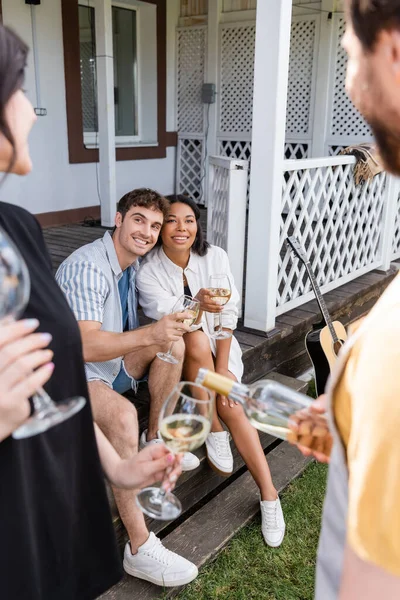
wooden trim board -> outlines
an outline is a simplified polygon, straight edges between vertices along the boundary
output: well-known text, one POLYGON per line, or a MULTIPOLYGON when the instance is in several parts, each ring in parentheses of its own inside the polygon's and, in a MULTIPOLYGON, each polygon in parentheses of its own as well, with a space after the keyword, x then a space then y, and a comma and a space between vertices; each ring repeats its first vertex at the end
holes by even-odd
POLYGON ((100 205, 96 205, 94 206, 84 207, 80 208, 58 211, 36 214, 36 217, 43 228, 59 225, 63 225, 82 222, 86 217, 91 217, 94 219, 100 219, 100 205))
MULTIPOLYGON (((85 148, 83 137, 80 66, 78 0, 61 0, 64 50, 64 63, 66 94, 69 159, 70 163, 76 163, 99 162, 99 153, 97 148, 85 148)), ((177 132, 166 132, 166 0, 143 0, 157 6, 157 106, 158 144, 154 146, 135 146, 124 148, 116 148, 116 160, 121 161, 160 158, 166 158, 166 146, 177 146, 177 132)))

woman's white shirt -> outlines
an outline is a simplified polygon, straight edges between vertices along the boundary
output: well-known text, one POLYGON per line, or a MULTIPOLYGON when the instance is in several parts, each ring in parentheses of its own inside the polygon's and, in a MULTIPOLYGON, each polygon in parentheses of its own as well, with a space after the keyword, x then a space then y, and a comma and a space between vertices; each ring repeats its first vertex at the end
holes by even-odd
MULTIPOLYGON (((143 260, 137 274, 136 281, 139 294, 139 302, 146 316, 158 320, 167 314, 171 313, 176 302, 184 292, 183 275, 184 274, 191 292, 194 297, 200 289, 209 287, 209 276, 221 273, 226 274, 229 278, 232 290, 232 295, 221 314, 223 327, 235 330, 237 323, 239 306, 241 301, 240 296, 235 286, 226 251, 216 246, 210 246, 206 255, 201 257, 194 253, 191 253, 188 265, 184 270, 169 259, 161 247, 157 247, 143 260)), ((228 368, 240 382, 243 374, 242 352, 237 340, 233 335, 231 345, 228 368)), ((201 327, 209 339, 212 352, 215 357, 216 351, 216 341, 209 336, 214 329, 214 314, 204 312, 202 316, 201 327)))

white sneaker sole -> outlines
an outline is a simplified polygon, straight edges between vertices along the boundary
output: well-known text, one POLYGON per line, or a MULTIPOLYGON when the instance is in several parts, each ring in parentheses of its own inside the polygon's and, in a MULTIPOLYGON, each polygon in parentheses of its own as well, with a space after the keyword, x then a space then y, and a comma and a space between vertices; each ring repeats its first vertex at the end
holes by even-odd
POLYGON ((134 577, 142 579, 159 586, 164 587, 176 587, 188 584, 196 578, 198 574, 197 567, 195 572, 189 575, 178 580, 175 580, 170 582, 159 579, 151 575, 146 572, 143 572, 137 569, 133 568, 124 560, 123 565, 125 572, 134 577))
POLYGON ((233 464, 232 466, 232 470, 229 471, 221 469, 219 465, 215 464, 209 456, 207 454, 207 460, 210 467, 219 475, 225 477, 229 477, 233 472, 233 464))
POLYGON ((263 532, 262 532, 265 543, 270 547, 274 548, 279 547, 282 543, 285 535, 286 525, 279 541, 277 542, 273 542, 267 541, 266 537, 265 537, 263 532))

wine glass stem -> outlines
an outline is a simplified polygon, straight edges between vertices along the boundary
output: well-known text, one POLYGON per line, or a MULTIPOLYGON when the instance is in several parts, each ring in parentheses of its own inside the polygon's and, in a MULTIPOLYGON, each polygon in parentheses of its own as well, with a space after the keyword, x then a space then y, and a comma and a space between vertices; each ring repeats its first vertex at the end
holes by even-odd
POLYGON ((51 398, 41 386, 32 397, 35 413, 40 413, 46 410, 56 409, 54 403, 51 398))
POLYGON ((166 494, 165 488, 161 487, 159 489, 158 495, 161 501, 162 500, 165 498, 166 494))
POLYGON ((167 493, 163 486, 164 482, 168 481, 166 477, 162 482, 157 494, 158 498, 161 502, 162 505, 163 503, 167 493))
POLYGON ((172 342, 167 354, 171 356, 172 355, 172 351, 174 344, 174 342, 172 342))
POLYGON ((219 313, 216 313, 216 329, 217 333, 220 333, 222 331, 222 327, 221 312, 217 312, 219 313))

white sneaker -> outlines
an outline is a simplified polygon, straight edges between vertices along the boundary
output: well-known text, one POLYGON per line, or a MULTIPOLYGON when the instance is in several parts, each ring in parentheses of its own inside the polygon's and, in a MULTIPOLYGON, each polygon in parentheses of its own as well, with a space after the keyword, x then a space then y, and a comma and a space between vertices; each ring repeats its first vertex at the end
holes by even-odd
MULTIPOLYGON (((190 471, 196 469, 200 465, 200 461, 197 456, 191 453, 187 452, 183 454, 181 466, 182 466, 182 471, 190 471)), ((140 449, 142 449, 149 444, 164 443, 158 431, 157 434, 158 437, 148 442, 147 439, 147 430, 144 430, 140 437, 140 449)))
POLYGON ((205 444, 206 446, 208 460, 211 467, 222 476, 228 476, 232 474, 233 470, 233 458, 230 445, 230 436, 228 432, 224 431, 222 432, 212 432, 207 436, 205 444))
POLYGON ((194 564, 177 554, 165 548, 160 540, 151 532, 147 541, 138 548, 137 554, 132 555, 129 541, 125 547, 123 565, 124 569, 128 574, 150 582, 156 585, 168 587, 178 586, 187 584, 194 580, 198 574, 198 569, 194 564))
POLYGON ((260 501, 262 523, 261 527, 264 539, 267 545, 274 547, 279 547, 283 540, 285 533, 285 522, 279 498, 275 501, 260 501))

